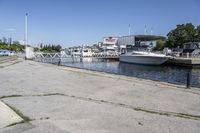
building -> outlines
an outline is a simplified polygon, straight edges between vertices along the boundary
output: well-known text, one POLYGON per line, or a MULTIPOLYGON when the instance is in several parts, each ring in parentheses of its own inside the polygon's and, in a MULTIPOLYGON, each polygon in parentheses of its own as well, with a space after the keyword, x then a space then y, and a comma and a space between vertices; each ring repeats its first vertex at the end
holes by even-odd
POLYGON ((183 49, 183 53, 189 53, 195 55, 193 54, 198 55, 200 55, 200 42, 188 42, 190 43, 185 43, 183 49))
POLYGON ((12 43, 12 38, 8 38, 8 42, 7 42, 10 46, 12 43))
POLYGON ((160 39, 164 39, 166 38, 162 36, 146 35, 132 35, 128 36, 123 36, 119 38, 118 45, 120 46, 125 45, 140 46, 149 46, 154 47, 156 45, 156 41, 160 39))
POLYGON ((20 44, 20 42, 18 41, 13 41, 13 44, 20 44))
POLYGON ((7 40, 4 36, 2 39, 2 43, 3 43, 7 44, 7 40))
POLYGON ((145 49, 149 47, 152 48, 156 46, 156 41, 159 39, 164 39, 166 38, 162 36, 146 35, 130 35, 128 36, 112 37, 104 37, 102 42, 101 47, 104 51, 116 51, 121 52, 121 49, 125 49, 129 48, 137 50, 141 49, 145 49))

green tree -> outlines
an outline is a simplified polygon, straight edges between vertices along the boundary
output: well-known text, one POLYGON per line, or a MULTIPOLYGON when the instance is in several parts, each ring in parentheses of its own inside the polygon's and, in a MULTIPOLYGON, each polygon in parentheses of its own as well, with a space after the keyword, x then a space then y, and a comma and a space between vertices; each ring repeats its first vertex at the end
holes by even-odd
POLYGON ((51 53, 56 52, 60 52, 60 51, 62 47, 59 45, 54 45, 48 44, 50 45, 43 45, 39 47, 41 47, 40 51, 45 52, 53 52, 51 53))
POLYGON ((156 45, 154 49, 154 50, 158 51, 163 50, 163 49, 165 46, 166 41, 162 39, 160 39, 156 41, 156 45))
POLYGON ((195 27, 192 23, 189 23, 185 24, 177 25, 177 27, 169 32, 167 35, 168 36, 167 47, 183 47, 183 44, 189 42, 193 42, 198 40, 197 37, 198 35, 199 37, 199 29, 195 28, 195 27))
POLYGON ((200 42, 200 26, 197 26, 196 30, 196 34, 195 37, 197 42, 200 42))
POLYGON ((0 49, 5 49, 17 52, 22 51, 24 51, 25 48, 24 45, 19 44, 15 44, 9 45, 4 43, 0 43, 0 49))

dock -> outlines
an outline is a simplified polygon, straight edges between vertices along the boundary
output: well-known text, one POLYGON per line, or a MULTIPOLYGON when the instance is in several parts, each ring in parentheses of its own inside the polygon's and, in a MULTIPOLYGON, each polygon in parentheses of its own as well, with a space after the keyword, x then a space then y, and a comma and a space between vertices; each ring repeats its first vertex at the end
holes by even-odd
POLYGON ((178 58, 173 58, 168 60, 166 64, 179 66, 190 67, 196 68, 200 68, 200 58, 190 58, 176 57, 178 58))
POLYGON ((137 132, 160 133, 164 132, 169 133, 199 133, 200 129, 200 108, 199 104, 200 100, 200 92, 198 88, 185 89, 185 86, 174 85, 160 82, 136 78, 86 70, 59 66, 26 60, 24 61, 0 68, 0 76, 6 78, 0 78, 1 87, 0 100, 13 109, 23 118, 28 119, 22 123, 4 123, 6 118, 1 114, 0 115, 1 120, 0 123, 1 132, 25 132, 29 133, 38 132, 54 132, 93 133, 128 133, 137 132))

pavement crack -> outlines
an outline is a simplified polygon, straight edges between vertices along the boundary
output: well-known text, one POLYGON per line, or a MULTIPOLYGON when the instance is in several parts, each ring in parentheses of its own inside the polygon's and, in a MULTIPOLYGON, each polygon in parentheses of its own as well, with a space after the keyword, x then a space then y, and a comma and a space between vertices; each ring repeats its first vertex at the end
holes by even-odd
POLYGON ((10 98, 15 97, 22 97, 24 95, 8 95, 6 96, 1 96, 0 99, 10 98))
MULTIPOLYGON (((59 93, 46 93, 48 94, 31 95, 12 95, 4 96, 0 97, 0 99, 3 99, 17 97, 40 97, 57 96, 63 96, 84 101, 94 102, 100 104, 105 104, 119 107, 126 108, 136 111, 141 112, 152 114, 160 115, 162 116, 175 117, 187 119, 198 120, 200 121, 200 115, 189 114, 183 113, 172 112, 160 110, 156 110, 142 107, 136 107, 122 103, 120 103, 104 100, 100 99, 96 99, 87 97, 83 97, 71 95, 59 93)), ((22 119, 24 117, 22 113, 15 109, 13 109, 17 114, 22 115, 22 119)), ((25 117, 26 122, 27 121, 32 120, 30 119, 25 117)))

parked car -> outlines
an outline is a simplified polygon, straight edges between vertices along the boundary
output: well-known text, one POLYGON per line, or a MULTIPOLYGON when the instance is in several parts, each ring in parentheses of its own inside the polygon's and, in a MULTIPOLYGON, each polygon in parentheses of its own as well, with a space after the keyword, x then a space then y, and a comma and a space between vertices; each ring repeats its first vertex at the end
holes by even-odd
POLYGON ((0 56, 10 56, 11 52, 8 50, 0 50, 0 56))

